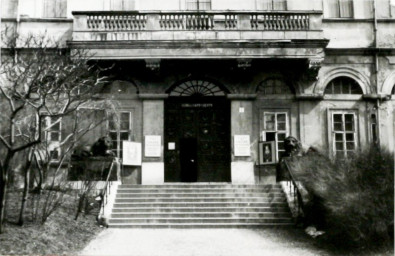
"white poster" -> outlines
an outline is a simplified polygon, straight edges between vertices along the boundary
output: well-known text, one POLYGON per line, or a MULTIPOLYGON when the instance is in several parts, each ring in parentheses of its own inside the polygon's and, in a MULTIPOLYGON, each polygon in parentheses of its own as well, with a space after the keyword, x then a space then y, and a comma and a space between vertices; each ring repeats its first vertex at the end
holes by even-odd
POLYGON ((234 135, 234 155, 237 156, 249 156, 251 155, 250 148, 250 136, 248 135, 234 135))
POLYGON ((159 135, 146 135, 145 138, 145 157, 160 157, 161 155, 161 136, 159 135))
POLYGON ((122 144, 122 150, 123 154, 122 159, 122 163, 123 165, 136 166, 141 166, 142 160, 142 154, 141 143, 137 142, 123 141, 122 144))

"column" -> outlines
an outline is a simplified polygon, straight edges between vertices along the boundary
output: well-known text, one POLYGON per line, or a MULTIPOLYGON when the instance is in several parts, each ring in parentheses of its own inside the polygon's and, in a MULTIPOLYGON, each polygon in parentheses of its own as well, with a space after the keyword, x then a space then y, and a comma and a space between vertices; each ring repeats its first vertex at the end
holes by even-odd
POLYGON ((253 141, 255 140, 253 133, 253 99, 255 99, 255 95, 250 95, 246 94, 242 95, 235 94, 231 94, 227 96, 231 101, 231 125, 232 147, 231 177, 232 184, 255 184, 254 173, 254 168, 255 150, 253 141))
POLYGON ((155 184, 164 184, 164 156, 163 152, 164 134, 164 100, 167 96, 167 94, 164 95, 160 94, 140 94, 140 96, 143 100, 143 147, 142 151, 143 156, 142 167, 142 185, 155 184))

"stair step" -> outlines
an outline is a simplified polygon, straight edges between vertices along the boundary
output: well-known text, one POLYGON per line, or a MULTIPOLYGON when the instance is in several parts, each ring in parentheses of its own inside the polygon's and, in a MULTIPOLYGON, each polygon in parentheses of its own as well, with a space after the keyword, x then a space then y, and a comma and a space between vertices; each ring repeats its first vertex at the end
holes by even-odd
POLYGON ((131 194, 214 194, 212 195, 219 194, 246 194, 250 193, 265 194, 280 194, 284 192, 281 190, 267 190, 269 191, 254 189, 244 189, 240 190, 236 189, 218 189, 214 190, 210 189, 202 189, 198 190, 194 189, 180 189, 176 190, 172 189, 161 190, 143 189, 118 189, 117 193, 124 194, 130 193, 131 194))
POLYGON ((228 183, 168 183, 161 185, 119 185, 108 226, 115 228, 251 228, 288 226, 293 225, 292 217, 284 194, 279 184, 273 185, 235 185, 228 183))
POLYGON ((193 203, 195 202, 164 202, 142 203, 120 203, 116 202, 113 207, 164 207, 162 206, 169 207, 202 207, 206 206, 217 207, 249 207, 247 206, 253 207, 282 206, 286 206, 286 202, 275 202, 271 203, 265 202, 199 202, 193 203))
POLYGON ((157 229, 162 228, 171 228, 175 229, 177 228, 181 229, 194 228, 250 228, 248 229, 255 228, 260 228, 277 227, 275 228, 293 226, 293 223, 198 223, 200 224, 194 223, 155 223, 133 224, 118 223, 116 224, 108 224, 112 228, 153 228, 157 229))
POLYGON ((179 188, 208 188, 212 189, 217 188, 237 188, 235 189, 244 188, 264 188, 268 189, 273 188, 280 188, 282 187, 278 184, 261 185, 257 184, 237 184, 223 183, 225 184, 217 183, 208 184, 204 183, 175 183, 177 184, 173 184, 151 185, 144 185, 126 184, 122 184, 118 186, 121 188, 144 188, 148 189, 155 188, 153 189, 164 188, 172 188, 170 189, 179 188))
POLYGON ((147 198, 151 197, 160 198, 173 198, 196 197, 224 197, 222 198, 231 197, 278 197, 285 198, 284 194, 281 192, 266 192, 268 193, 263 192, 257 193, 259 192, 253 193, 249 192, 245 193, 204 193, 196 192, 198 193, 182 193, 178 194, 174 193, 136 193, 126 192, 121 190, 117 192, 117 198, 123 198, 127 197, 134 198, 147 198))
POLYGON ((144 208, 134 207, 130 208, 126 207, 123 208, 119 207, 113 208, 113 213, 132 212, 138 213, 145 212, 153 212, 155 213, 162 212, 170 213, 168 212, 174 213, 197 212, 195 213, 204 212, 246 212, 244 213, 252 212, 250 213, 259 212, 289 212, 289 207, 285 204, 281 206, 253 207, 192 207, 153 207, 149 208, 145 207, 144 208))
POLYGON ((277 217, 253 218, 220 218, 209 217, 205 218, 113 218, 109 220, 109 224, 118 223, 175 223, 288 223, 292 222, 292 218, 277 217))
POLYGON ((291 216, 290 212, 258 212, 254 213, 232 212, 216 212, 184 213, 160 213, 144 212, 140 213, 130 212, 126 212, 122 213, 112 213, 111 218, 170 218, 268 218, 281 217, 290 218, 291 216))
POLYGON ((202 202, 206 203, 216 202, 220 203, 225 202, 229 203, 236 202, 246 203, 251 202, 264 202, 268 203, 273 202, 284 202, 286 198, 280 198, 258 197, 253 198, 243 197, 231 197, 225 198, 221 197, 217 198, 208 198, 210 197, 203 198, 199 198, 194 198, 116 198, 115 201, 117 203, 131 203, 136 202, 136 203, 140 202, 145 203, 154 203, 158 202, 163 203, 181 203, 183 202, 188 203, 197 202, 195 203, 202 202))

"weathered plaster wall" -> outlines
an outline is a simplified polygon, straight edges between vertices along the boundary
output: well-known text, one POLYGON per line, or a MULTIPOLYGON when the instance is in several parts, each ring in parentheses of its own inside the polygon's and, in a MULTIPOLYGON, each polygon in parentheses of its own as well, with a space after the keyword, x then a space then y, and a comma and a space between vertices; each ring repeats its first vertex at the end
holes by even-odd
POLYGON ((323 22, 324 37, 330 40, 328 48, 356 48, 367 47, 372 46, 374 37, 373 36, 373 23, 368 21, 357 21, 351 20, 341 21, 337 20, 332 22, 326 21, 323 22))

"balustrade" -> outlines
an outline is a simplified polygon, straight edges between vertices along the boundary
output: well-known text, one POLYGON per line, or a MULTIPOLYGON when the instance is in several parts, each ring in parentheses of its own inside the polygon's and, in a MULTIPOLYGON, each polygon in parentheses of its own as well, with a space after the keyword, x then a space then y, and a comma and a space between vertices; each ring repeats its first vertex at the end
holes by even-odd
POLYGON ((147 20, 145 14, 133 14, 135 15, 127 14, 109 14, 105 15, 97 14, 88 14, 86 20, 87 24, 87 28, 94 30, 144 30, 146 26, 147 20))
POLYGON ((310 30, 310 19, 312 14, 289 12, 254 12, 250 13, 226 12, 203 12, 205 13, 191 12, 132 12, 106 12, 86 12, 86 28, 92 30, 127 31, 160 30, 164 31, 171 30, 194 30, 198 31, 213 30, 249 30, 272 31, 287 31, 310 30), (147 22, 152 24, 147 29, 147 22), (249 26, 241 25, 243 24, 250 24, 249 26))
POLYGON ((289 14, 253 14, 250 19, 251 23, 251 28, 255 30, 264 30, 275 31, 282 30, 286 31, 293 30, 309 30, 310 28, 309 15, 289 14))
POLYGON ((159 19, 160 29, 163 30, 210 30, 214 28, 213 15, 203 14, 161 14, 159 19))

